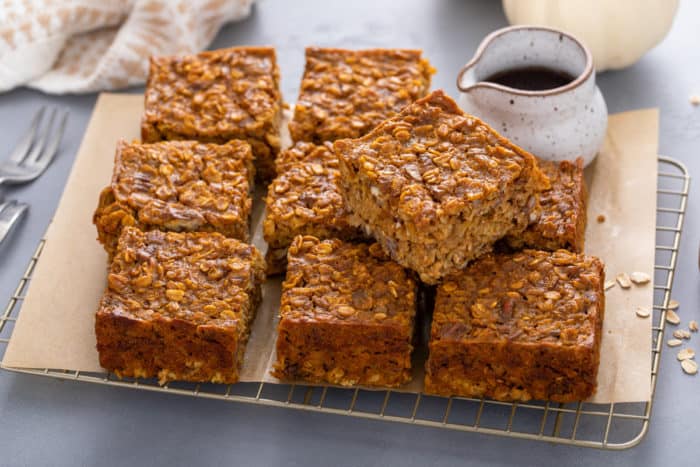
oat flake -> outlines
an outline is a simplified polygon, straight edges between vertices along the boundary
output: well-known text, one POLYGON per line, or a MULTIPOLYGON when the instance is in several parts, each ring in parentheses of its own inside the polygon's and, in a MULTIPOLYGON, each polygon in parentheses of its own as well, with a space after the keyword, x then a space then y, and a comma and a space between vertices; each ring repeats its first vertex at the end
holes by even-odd
POLYGON ((623 272, 624 273, 619 273, 616 277, 617 282, 623 289, 627 289, 631 287, 631 282, 630 278, 628 274, 623 272))
POLYGON ((633 272, 630 274, 630 278, 632 282, 638 285, 643 285, 649 283, 651 279, 650 275, 643 272, 633 272))
POLYGON ((684 372, 690 375, 692 375, 696 374, 698 370, 698 366, 696 362, 692 360, 684 360, 681 362, 681 366, 684 372))
POLYGON ((685 348, 678 352, 677 357, 678 360, 680 361, 693 359, 695 356, 695 351, 691 348, 685 348))
POLYGON ((666 321, 671 324, 676 325, 680 324, 680 318, 674 310, 669 309, 666 314, 666 321))

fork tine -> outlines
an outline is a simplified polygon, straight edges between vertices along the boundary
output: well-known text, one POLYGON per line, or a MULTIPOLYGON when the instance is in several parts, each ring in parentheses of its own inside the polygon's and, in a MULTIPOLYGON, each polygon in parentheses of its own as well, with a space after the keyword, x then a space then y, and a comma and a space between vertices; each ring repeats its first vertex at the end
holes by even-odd
POLYGON ((45 146, 46 140, 51 133, 54 122, 57 112, 57 108, 52 108, 47 124, 44 130, 41 134, 38 140, 34 144, 30 153, 25 159, 24 164, 34 164, 40 156, 45 146))
POLYGON ((33 141, 35 138, 37 130, 45 112, 47 106, 42 106, 34 116, 29 128, 15 148, 9 157, 9 161, 15 164, 20 164, 25 158, 29 152, 33 141))
POLYGON ((39 140, 34 142, 34 146, 32 146, 32 150, 24 161, 25 164, 35 164, 41 153, 43 151, 46 144, 46 138, 50 135, 53 128, 53 123, 56 118, 56 113, 59 111, 55 107, 51 109, 51 115, 49 116, 49 120, 46 124, 46 128, 41 132, 41 136, 39 136, 39 140))
POLYGON ((4 208, 0 212, 0 243, 2 243, 5 238, 29 207, 27 204, 14 201, 10 201, 5 203, 4 204, 4 208))
POLYGON ((64 133, 69 113, 66 109, 62 115, 56 133, 53 135, 51 140, 47 143, 47 147, 36 160, 36 163, 44 166, 45 167, 49 165, 56 154, 64 133))

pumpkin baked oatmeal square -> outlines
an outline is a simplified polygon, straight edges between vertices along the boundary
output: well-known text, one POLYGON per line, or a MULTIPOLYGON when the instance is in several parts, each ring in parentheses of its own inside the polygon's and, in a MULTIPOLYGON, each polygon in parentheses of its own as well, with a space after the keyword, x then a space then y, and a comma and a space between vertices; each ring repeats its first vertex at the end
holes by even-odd
POLYGON ((223 145, 198 143, 193 141, 171 141, 149 144, 118 142, 111 184, 102 191, 97 209, 93 217, 98 233, 98 238, 110 256, 114 253, 122 228, 126 226, 134 226, 144 230, 185 231, 201 231, 216 232, 246 241, 249 236, 249 220, 252 203, 250 194, 254 171, 250 146, 245 141, 233 140, 223 145))
POLYGON ((438 90, 408 106, 395 117, 385 121, 362 138, 334 141, 334 150, 340 161, 342 194, 354 217, 396 262, 417 272, 424 283, 435 284, 443 277, 464 268, 471 261, 491 250, 495 242, 507 235, 520 233, 539 216, 538 194, 548 187, 548 180, 539 169, 534 156, 511 143, 479 119, 463 113, 453 100, 438 90))
POLYGON ((448 396, 484 397, 504 401, 550 400, 558 402, 572 402, 589 398, 596 390, 605 302, 604 289, 604 264, 597 258, 562 250, 554 252, 524 250, 513 254, 490 254, 470 264, 466 270, 446 278, 437 288, 429 347, 429 358, 426 364, 425 389, 427 393, 448 396))
POLYGON ((246 140, 251 146, 256 159, 257 175, 262 180, 268 180, 274 176, 274 161, 280 148, 280 125, 283 105, 280 89, 280 74, 276 59, 275 49, 270 47, 235 47, 204 52, 194 55, 151 57, 145 94, 145 110, 141 127, 143 142, 154 142, 162 140, 192 140, 222 144, 233 139, 246 140))
POLYGON ((378 49, 356 50, 310 47, 306 51, 306 63, 293 118, 289 125, 290 134, 294 141, 306 141, 318 144, 342 138, 354 138, 364 135, 382 121, 397 114, 405 106, 428 93, 432 75, 435 71, 419 50, 401 49, 378 49))
POLYGON ((237 382, 251 323, 261 296, 260 286, 264 279, 264 258, 255 247, 216 233, 179 233, 155 231, 144 232, 128 226, 122 233, 108 276, 108 284, 97 311, 95 326, 100 365, 120 377, 157 377, 161 384, 174 380, 199 382, 232 383, 237 382))
POLYGON ((556 162, 539 160, 539 167, 549 179, 551 188, 541 193, 538 198, 541 208, 541 213, 537 221, 530 225, 522 234, 506 236, 506 241, 510 247, 517 249, 525 247, 553 251, 559 249, 565 249, 577 252, 583 252, 587 219, 587 191, 584 176, 583 160, 579 158, 574 162, 566 161, 556 162))
POLYGON ((284 272, 287 249, 297 235, 312 235, 321 239, 336 238, 343 240, 353 240, 363 238, 361 230, 351 225, 348 219, 350 215, 340 192, 338 162, 330 144, 317 145, 305 142, 298 142, 295 146, 281 152, 276 162, 277 176, 269 185, 266 200, 266 215, 263 225, 264 237, 269 247, 266 256, 268 267, 268 274, 284 272))
POLYGON ((315 383, 396 387, 408 382, 411 377, 411 357, 416 309, 416 283, 407 271, 387 257, 378 245, 356 244, 346 243, 340 240, 320 240, 312 236, 297 236, 289 249, 287 276, 283 284, 276 351, 277 359, 271 374, 283 380, 303 380, 315 383))

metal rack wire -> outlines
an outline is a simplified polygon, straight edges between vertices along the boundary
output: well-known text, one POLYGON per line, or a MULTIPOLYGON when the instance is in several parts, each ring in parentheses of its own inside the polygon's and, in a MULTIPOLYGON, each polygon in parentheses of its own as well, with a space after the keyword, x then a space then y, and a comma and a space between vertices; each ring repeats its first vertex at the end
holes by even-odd
MULTIPOLYGON (((614 450, 627 449, 639 443, 648 430, 657 380, 665 326, 665 318, 670 298, 689 189, 689 175, 684 165, 672 159, 660 157, 657 202, 653 329, 651 347, 652 368, 651 373, 652 396, 650 401, 640 403, 592 404, 583 402, 566 404, 548 402, 510 403, 459 397, 445 398, 387 390, 375 391, 354 388, 256 383, 240 383, 232 385, 173 383, 161 387, 155 380, 118 379, 108 373, 93 373, 56 369, 28 369, 2 368, 12 371, 35 375, 189 396, 305 410, 370 419, 544 441, 563 444, 614 450)), ((44 245, 42 240, 0 319, 0 352, 4 354, 27 287, 44 245)))

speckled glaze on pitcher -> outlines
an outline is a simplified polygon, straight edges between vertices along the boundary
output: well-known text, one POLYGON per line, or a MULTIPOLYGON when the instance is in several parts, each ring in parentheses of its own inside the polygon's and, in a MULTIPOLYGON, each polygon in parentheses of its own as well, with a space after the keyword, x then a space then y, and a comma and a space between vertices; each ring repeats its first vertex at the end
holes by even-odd
POLYGON ((540 158, 551 160, 572 160, 580 156, 586 165, 594 159, 603 142, 607 125, 607 107, 600 91, 596 85, 592 57, 587 48, 571 35, 554 29, 531 26, 513 26, 493 32, 482 41, 473 59, 462 68, 457 79, 457 86, 461 92, 460 104, 464 111, 484 120, 503 135, 540 158), (538 67, 561 71, 576 78, 565 86, 539 91, 524 90, 484 81, 488 77, 504 71, 532 67, 538 67))

